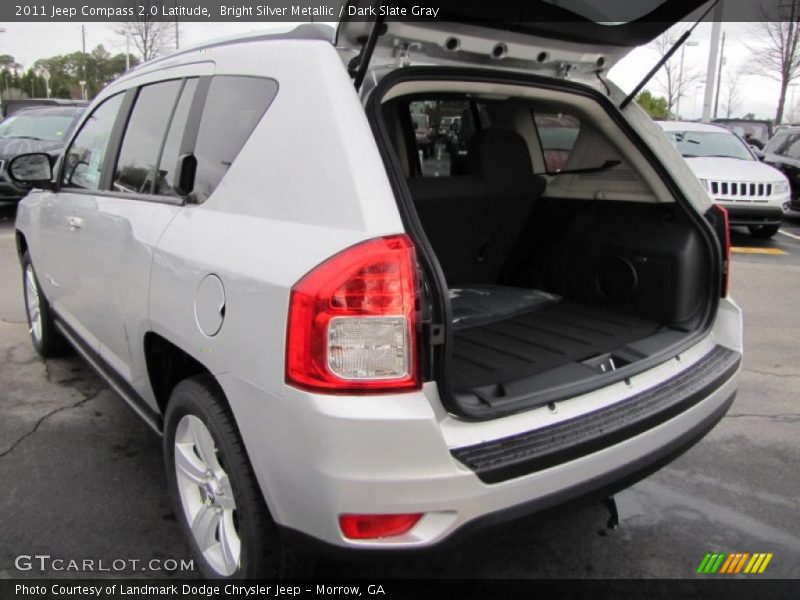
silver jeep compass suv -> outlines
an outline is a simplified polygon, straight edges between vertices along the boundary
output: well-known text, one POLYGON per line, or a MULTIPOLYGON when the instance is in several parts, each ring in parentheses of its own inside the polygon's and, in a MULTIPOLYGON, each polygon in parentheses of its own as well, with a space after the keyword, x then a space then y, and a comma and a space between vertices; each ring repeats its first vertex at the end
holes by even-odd
POLYGON ((312 24, 281 35, 250 35, 214 43, 144 64, 107 87, 92 103, 55 166, 41 153, 18 156, 8 168, 14 177, 37 187, 19 205, 16 233, 32 342, 46 358, 68 341, 162 437, 170 492, 205 574, 219 577, 266 576, 295 572, 301 565, 300 539, 341 548, 391 551, 436 545, 461 530, 585 497, 606 495, 648 474, 696 442, 718 422, 733 401, 742 349, 741 313, 727 294, 727 219, 659 128, 603 74, 633 45, 647 41, 635 21, 613 26, 587 22, 579 42, 541 22, 509 30, 472 23, 346 22, 336 32, 312 24), (420 146, 414 115, 425 115, 433 135, 420 146))

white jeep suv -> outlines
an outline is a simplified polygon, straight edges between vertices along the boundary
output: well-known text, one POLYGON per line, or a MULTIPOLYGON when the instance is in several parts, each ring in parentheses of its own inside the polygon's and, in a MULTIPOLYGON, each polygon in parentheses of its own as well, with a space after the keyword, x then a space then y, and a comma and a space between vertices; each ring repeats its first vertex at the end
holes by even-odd
POLYGON ((477 526, 582 498, 605 497, 659 467, 696 442, 720 420, 733 401, 742 350, 741 311, 727 295, 727 223, 675 149, 641 109, 604 78, 604 72, 629 49, 622 43, 642 43, 634 22, 613 26, 587 22, 581 43, 563 41, 564 33, 540 23, 510 31, 475 24, 342 22, 334 40, 328 27, 308 25, 287 34, 237 37, 146 63, 101 91, 53 168, 45 155, 23 154, 9 165, 14 178, 37 186, 20 204, 15 230, 33 343, 44 357, 53 354, 65 338, 163 438, 170 493, 205 573, 216 577, 269 576, 299 568, 304 543, 387 552, 432 546, 477 526), (428 154, 418 149, 412 115, 428 114, 432 128, 455 124, 428 154))
POLYGON ((706 187, 713 200, 726 208, 731 226, 746 226, 754 238, 769 239, 778 232, 784 215, 790 208, 791 197, 789 181, 779 170, 759 160, 744 140, 725 127, 711 124, 679 121, 664 121, 659 124, 684 157, 692 170, 706 187))

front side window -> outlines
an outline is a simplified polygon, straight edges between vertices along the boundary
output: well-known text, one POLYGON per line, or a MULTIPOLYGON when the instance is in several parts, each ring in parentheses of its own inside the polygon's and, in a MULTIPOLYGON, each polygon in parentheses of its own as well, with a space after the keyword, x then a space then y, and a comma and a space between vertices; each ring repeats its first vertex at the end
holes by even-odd
POLYGON ((241 76, 215 76, 210 83, 199 128, 194 152, 197 163, 193 194, 193 201, 203 202, 212 194, 259 122, 277 93, 277 83, 273 80, 261 78, 241 76))
POLYGON ((128 122, 114 173, 113 191, 144 194, 157 194, 158 177, 157 166, 162 144, 176 100, 182 86, 180 79, 145 86, 140 89, 128 122))
POLYGON ((117 94, 102 103, 83 124, 82 128, 73 141, 65 156, 62 177, 62 185, 66 187, 93 190, 99 189, 104 164, 107 154, 109 139, 122 102, 123 94, 117 94))

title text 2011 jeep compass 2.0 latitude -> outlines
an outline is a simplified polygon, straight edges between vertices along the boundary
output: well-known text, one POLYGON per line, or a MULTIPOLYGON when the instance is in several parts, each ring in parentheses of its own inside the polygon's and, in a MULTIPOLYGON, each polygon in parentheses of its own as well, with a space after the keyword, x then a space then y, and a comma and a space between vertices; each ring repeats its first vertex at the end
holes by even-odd
POLYGON ((657 126, 602 75, 627 49, 658 33, 636 21, 611 27, 586 21, 571 33, 527 22, 513 30, 463 23, 342 22, 333 44, 327 29, 308 25, 288 34, 231 39, 145 64, 107 87, 95 100, 53 170, 43 155, 23 155, 10 165, 14 176, 39 186, 20 205, 16 228, 32 342, 47 357, 66 338, 163 437, 170 490, 204 571, 215 576, 271 575, 291 568, 297 538, 343 548, 398 550, 435 545, 470 527, 626 486, 695 443, 721 418, 733 400, 742 347, 740 310, 727 296, 727 229, 723 210, 713 207, 707 193, 657 126), (416 145, 414 114, 426 114, 435 131, 445 117, 451 132, 423 154, 416 145))

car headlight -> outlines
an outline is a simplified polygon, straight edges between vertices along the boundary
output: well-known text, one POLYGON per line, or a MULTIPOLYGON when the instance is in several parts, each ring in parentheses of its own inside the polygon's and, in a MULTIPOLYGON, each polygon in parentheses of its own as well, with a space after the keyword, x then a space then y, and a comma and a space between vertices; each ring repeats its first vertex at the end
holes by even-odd
POLYGON ((789 191, 789 182, 784 180, 773 185, 773 194, 781 194, 785 193, 789 191))

